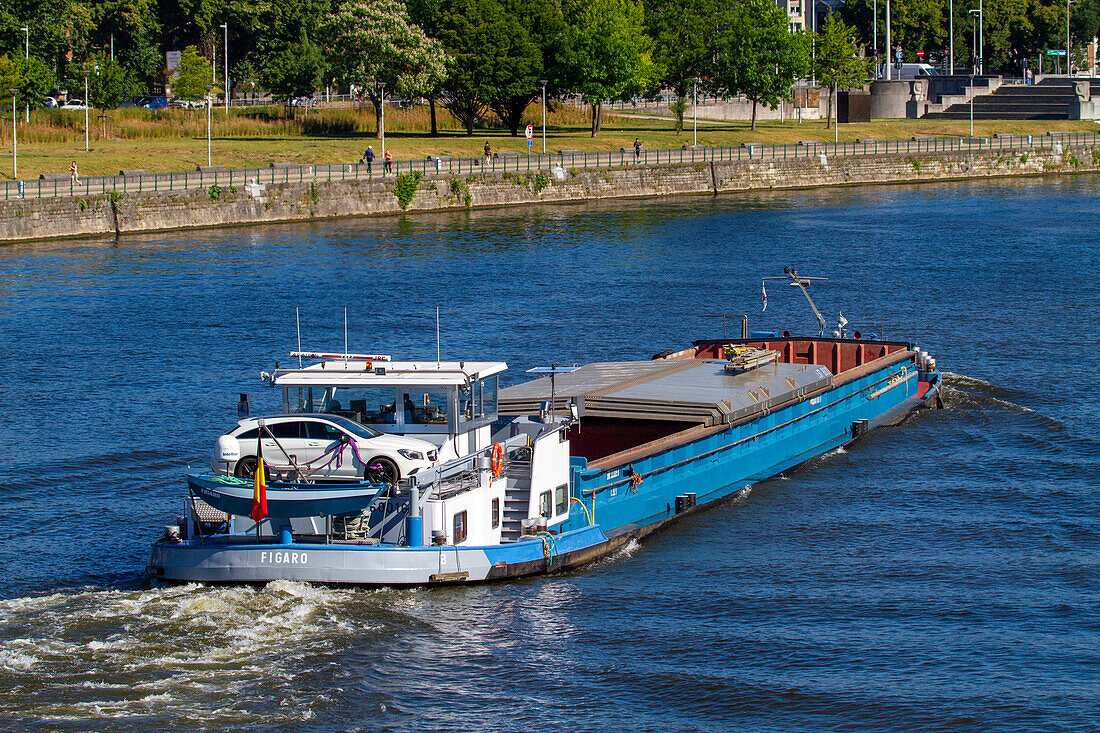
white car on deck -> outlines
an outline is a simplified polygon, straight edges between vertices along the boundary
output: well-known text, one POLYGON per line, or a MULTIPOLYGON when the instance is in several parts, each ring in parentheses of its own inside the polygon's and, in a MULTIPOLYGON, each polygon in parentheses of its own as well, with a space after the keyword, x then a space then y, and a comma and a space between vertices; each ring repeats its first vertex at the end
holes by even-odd
POLYGON ((438 459, 437 448, 429 442, 413 438, 386 434, 343 417, 330 414, 295 414, 240 420, 236 428, 220 438, 211 464, 215 473, 223 475, 231 474, 241 478, 252 478, 257 466, 257 443, 261 444, 267 476, 296 474, 314 480, 383 480, 390 484, 433 465, 438 459))

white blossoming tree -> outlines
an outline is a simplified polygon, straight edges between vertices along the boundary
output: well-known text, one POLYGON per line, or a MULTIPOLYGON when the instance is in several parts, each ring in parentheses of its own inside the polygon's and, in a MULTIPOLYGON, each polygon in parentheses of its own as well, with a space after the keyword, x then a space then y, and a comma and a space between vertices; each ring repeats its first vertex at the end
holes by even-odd
POLYGON ((339 81, 365 89, 375 109, 376 130, 380 129, 383 83, 388 95, 406 98, 414 98, 428 95, 441 85, 446 75, 447 55, 440 44, 426 35, 419 27, 412 23, 403 3, 398 0, 353 0, 342 4, 322 29, 322 37, 326 39, 330 66, 339 81))

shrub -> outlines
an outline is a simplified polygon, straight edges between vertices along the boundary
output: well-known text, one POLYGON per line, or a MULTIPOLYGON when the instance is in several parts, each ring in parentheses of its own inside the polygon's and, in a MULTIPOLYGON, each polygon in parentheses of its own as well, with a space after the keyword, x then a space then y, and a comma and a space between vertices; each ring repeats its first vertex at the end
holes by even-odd
POLYGON ((418 171, 401 174, 397 176, 395 183, 395 194, 402 209, 406 209, 408 205, 414 197, 422 174, 418 171))

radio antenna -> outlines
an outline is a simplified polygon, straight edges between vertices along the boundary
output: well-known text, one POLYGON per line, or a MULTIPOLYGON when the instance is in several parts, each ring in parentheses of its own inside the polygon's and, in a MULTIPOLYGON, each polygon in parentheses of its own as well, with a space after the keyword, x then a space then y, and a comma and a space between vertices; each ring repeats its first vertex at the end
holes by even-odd
POLYGON ((440 363, 440 325, 439 327, 440 313, 438 305, 436 308, 436 329, 437 351, 437 368, 440 363))
POLYGON ((299 307, 296 307, 296 320, 297 340, 299 356, 299 368, 303 368, 302 359, 300 355, 302 349, 301 348, 300 321, 299 307))
POLYGON ((344 360, 347 361, 349 352, 348 349, 347 322, 347 309, 345 305, 344 310, 344 347, 345 345, 344 354, 344 360))

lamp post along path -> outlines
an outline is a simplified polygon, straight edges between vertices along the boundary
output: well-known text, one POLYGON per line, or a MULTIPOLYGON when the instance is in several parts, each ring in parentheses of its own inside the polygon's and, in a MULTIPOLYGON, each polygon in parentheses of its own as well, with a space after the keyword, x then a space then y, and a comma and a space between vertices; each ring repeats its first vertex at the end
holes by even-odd
POLYGON ((385 159, 385 119, 384 115, 385 111, 385 82, 380 82, 380 117, 380 145, 382 158, 385 159))
POLYGON ((541 87, 542 103, 542 153, 546 155, 546 90, 547 80, 541 79, 539 83, 541 87))
POLYGON ((89 69, 83 69, 84 81, 84 96, 85 130, 85 151, 90 152, 89 135, 89 121, 88 98, 88 81, 89 69))
POLYGON ((697 140, 697 91, 698 77, 693 80, 693 147, 698 145, 697 140))
POLYGON ((10 91, 12 95, 13 123, 12 135, 13 153, 13 179, 18 181, 17 156, 17 98, 18 88, 12 88, 10 91))
POLYGON ((207 166, 212 166, 211 134, 212 122, 212 93, 213 85, 206 86, 207 132, 207 151, 208 155, 207 166))

